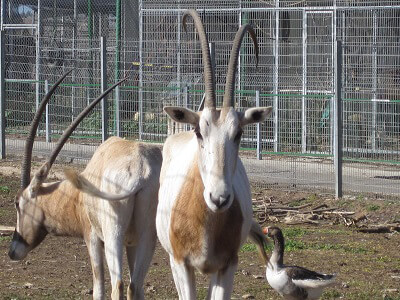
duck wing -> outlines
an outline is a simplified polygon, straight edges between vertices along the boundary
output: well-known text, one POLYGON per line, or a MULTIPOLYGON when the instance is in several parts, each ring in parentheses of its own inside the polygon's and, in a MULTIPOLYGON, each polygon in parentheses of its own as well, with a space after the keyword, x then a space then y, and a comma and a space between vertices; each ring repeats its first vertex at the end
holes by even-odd
POLYGON ((334 283, 336 275, 324 274, 309 270, 305 268, 296 266, 286 266, 286 271, 288 275, 292 280, 293 283, 299 287, 307 289, 308 288, 320 288, 328 286, 334 283))

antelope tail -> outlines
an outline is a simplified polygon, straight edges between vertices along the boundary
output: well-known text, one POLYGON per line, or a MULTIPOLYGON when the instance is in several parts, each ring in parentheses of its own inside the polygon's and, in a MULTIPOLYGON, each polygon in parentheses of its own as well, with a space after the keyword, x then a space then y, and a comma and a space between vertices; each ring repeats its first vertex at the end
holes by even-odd
POLYGON ((64 169, 64 173, 68 181, 70 181, 74 187, 81 191, 90 195, 110 201, 117 201, 125 199, 137 192, 136 189, 128 193, 120 195, 121 194, 115 195, 117 194, 111 194, 101 191, 94 185, 81 175, 74 170, 70 169, 64 169))
POLYGON ((269 258, 266 252, 265 247, 266 247, 268 243, 266 238, 262 231, 262 230, 258 223, 253 220, 253 222, 250 230, 249 237, 252 241, 256 245, 261 259, 265 266, 266 265, 268 264, 269 258))

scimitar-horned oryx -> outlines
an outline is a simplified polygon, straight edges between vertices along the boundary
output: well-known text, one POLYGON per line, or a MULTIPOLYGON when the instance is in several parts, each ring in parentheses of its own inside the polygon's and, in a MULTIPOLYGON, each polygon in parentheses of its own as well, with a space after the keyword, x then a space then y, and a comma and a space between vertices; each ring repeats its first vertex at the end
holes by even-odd
POLYGON ((244 36, 248 31, 254 43, 256 56, 258 60, 258 44, 252 27, 247 24, 240 27, 234 39, 229 63, 222 109, 216 109, 215 88, 215 80, 210 57, 207 38, 200 18, 194 9, 183 14, 183 24, 186 29, 187 16, 192 17, 200 39, 202 50, 206 96, 204 110, 199 113, 180 107, 164 107, 165 112, 175 121, 190 124, 194 127, 194 131, 178 133, 169 137, 164 144, 160 181, 159 202, 156 219, 157 233, 162 245, 170 255, 170 262, 175 283, 180 299, 196 299, 195 276, 195 269, 211 275, 207 299, 229 299, 233 288, 233 280, 238 261, 238 250, 249 235, 256 243, 266 265, 268 259, 264 247, 266 241, 259 225, 253 221, 250 185, 243 165, 238 156, 239 145, 244 125, 264 121, 271 111, 271 107, 261 107, 248 109, 244 112, 237 112, 234 107, 234 85, 240 45, 244 36))
POLYGON ((112 288, 112 299, 123 299, 122 266, 123 249, 125 245, 130 271, 130 283, 128 287, 128 299, 143 299, 143 282, 153 255, 156 241, 155 216, 158 199, 159 177, 162 159, 161 151, 158 147, 112 137, 99 146, 82 174, 78 175, 71 170, 65 174, 71 179, 50 183, 44 183, 51 167, 65 142, 79 123, 101 99, 119 83, 110 88, 90 104, 74 121, 66 130, 48 160, 35 174, 31 181, 30 177, 32 150, 34 139, 41 115, 48 101, 56 88, 67 74, 58 81, 44 98, 34 118, 26 144, 21 180, 21 188, 16 197, 17 223, 9 251, 10 259, 21 260, 33 249, 39 245, 48 233, 65 236, 78 236, 84 238, 89 252, 93 275, 93 299, 105 299, 103 252, 110 272, 112 288), (113 192, 113 196, 106 194, 113 192))

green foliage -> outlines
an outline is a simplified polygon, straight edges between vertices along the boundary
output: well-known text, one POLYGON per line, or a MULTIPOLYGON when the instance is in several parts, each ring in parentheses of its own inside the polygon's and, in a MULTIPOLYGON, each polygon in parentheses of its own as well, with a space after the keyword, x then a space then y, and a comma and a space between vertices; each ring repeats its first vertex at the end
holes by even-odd
POLYGON ((312 194, 308 196, 307 199, 306 199, 309 204, 309 202, 313 202, 317 200, 318 200, 318 198, 317 194, 312 194))
POLYGON ((324 234, 341 235, 348 235, 352 233, 350 232, 345 230, 337 229, 327 229, 321 228, 323 229, 317 229, 312 231, 320 234, 324 234))
POLYGON ((121 131, 125 134, 123 135, 130 136, 137 135, 139 131, 139 123, 134 121, 125 121, 121 123, 121 131))
POLYGON ((7 242, 11 241, 12 240, 12 236, 0 236, 0 242, 6 241, 7 242))
POLYGON ((383 300, 400 300, 400 295, 395 295, 391 296, 389 295, 385 295, 383 298, 383 300))
POLYGON ((208 292, 208 287, 199 287, 197 290, 197 299, 206 299, 208 292))
POLYGON ((346 295, 346 299, 351 300, 364 300, 379 299, 383 299, 381 293, 380 293, 376 291, 365 291, 361 292, 353 292, 349 293, 346 295))
POLYGON ((308 248, 306 244, 304 242, 300 241, 293 240, 287 239, 285 242, 285 251, 289 251, 287 252, 293 251, 306 249, 308 248))
POLYGON ((315 194, 311 194, 304 198, 298 199, 289 203, 288 206, 291 207, 295 207, 300 206, 306 204, 316 202, 314 201, 318 200, 318 196, 315 194))
POLYGON ((380 206, 378 205, 372 204, 368 206, 367 209, 368 211, 373 212, 371 211, 376 211, 380 209, 380 206))
POLYGON ((243 244, 240 251, 243 252, 253 252, 257 250, 257 249, 256 245, 250 243, 246 243, 244 244, 243 244))
POLYGON ((367 249, 353 245, 332 244, 326 243, 328 244, 317 243, 319 244, 312 244, 307 246, 311 249, 320 250, 338 250, 346 252, 348 252, 356 254, 365 254, 369 251, 367 249))
POLYGON ((356 200, 358 201, 362 201, 364 198, 365 197, 361 194, 359 194, 356 196, 356 200))
POLYGON ((299 206, 303 204, 305 204, 306 199, 299 199, 294 201, 293 201, 288 204, 289 207, 295 207, 299 206))
POLYGON ((340 292, 334 289, 327 289, 329 290, 325 290, 321 297, 321 299, 325 300, 332 299, 336 299, 341 297, 341 296, 340 292))
POLYGON ((393 260, 393 258, 386 256, 378 256, 378 258, 377 256, 375 260, 378 262, 387 263, 394 261, 393 260))
POLYGON ((101 119, 102 121, 101 111, 95 111, 87 116, 87 117, 83 119, 81 123, 81 127, 88 131, 96 131, 101 129, 101 119))
POLYGON ((291 239, 289 238, 301 237, 307 233, 307 230, 303 229, 304 228, 294 227, 289 227, 291 228, 287 228, 283 229, 283 233, 286 238, 291 239))
POLYGON ((5 180, 3 179, 5 178, 0 177, 0 183, 3 183, 0 186, 0 193, 2 193, 9 194, 11 190, 9 186, 7 185, 5 185, 3 184, 5 180))
POLYGON ((8 186, 4 186, 2 184, 0 187, 0 192, 5 194, 9 194, 10 192, 10 188, 8 186))

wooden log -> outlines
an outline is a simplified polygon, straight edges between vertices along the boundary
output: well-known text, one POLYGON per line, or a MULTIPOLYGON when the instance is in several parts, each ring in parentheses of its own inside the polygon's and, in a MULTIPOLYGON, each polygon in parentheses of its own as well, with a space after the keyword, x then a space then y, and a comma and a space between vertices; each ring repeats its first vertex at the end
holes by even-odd
POLYGON ((14 227, 8 226, 0 225, 0 236, 8 236, 12 235, 15 229, 14 227))
POLYGON ((15 229, 15 227, 9 226, 0 225, 0 230, 1 232, 6 231, 12 231, 12 233, 15 229))
POLYGON ((327 212, 323 212, 323 214, 330 214, 345 215, 354 215, 355 213, 355 212, 339 211, 325 211, 327 212))
POLYGON ((391 231, 391 229, 390 228, 385 226, 380 226, 382 227, 365 228, 358 229, 359 232, 366 233, 390 233, 391 231))

